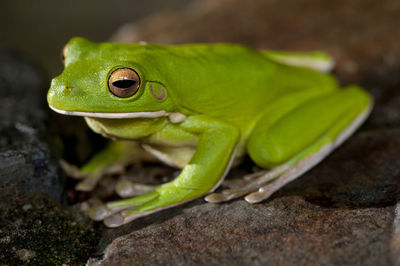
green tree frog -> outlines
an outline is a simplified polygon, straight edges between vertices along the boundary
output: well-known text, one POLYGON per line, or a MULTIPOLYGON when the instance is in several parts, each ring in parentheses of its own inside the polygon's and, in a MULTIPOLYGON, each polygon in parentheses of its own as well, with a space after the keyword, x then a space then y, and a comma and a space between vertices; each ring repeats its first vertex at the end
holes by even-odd
POLYGON ((367 117, 372 107, 373 100, 366 91, 354 84, 341 89, 335 78, 327 73, 333 66, 332 59, 322 52, 288 52, 255 50, 241 45, 229 44, 192 44, 169 46, 141 43, 136 44, 96 43, 77 37, 70 40, 63 50, 65 68, 61 74, 53 79, 47 98, 50 108, 59 113, 67 115, 83 116, 92 130, 115 141, 74 174, 86 178, 77 186, 82 190, 91 190, 101 175, 117 162, 125 163, 139 156, 133 154, 132 140, 165 163, 183 168, 178 177, 141 195, 93 207, 90 215, 97 220, 103 220, 108 227, 116 227, 148 214, 186 202, 205 195, 205 201, 216 203, 244 196, 249 203, 256 203, 266 199, 281 187, 304 173, 319 162, 353 133, 367 117), (234 161, 240 160, 246 153, 260 168, 267 169, 248 176, 241 186, 226 189, 219 193, 212 193, 221 183, 234 161))

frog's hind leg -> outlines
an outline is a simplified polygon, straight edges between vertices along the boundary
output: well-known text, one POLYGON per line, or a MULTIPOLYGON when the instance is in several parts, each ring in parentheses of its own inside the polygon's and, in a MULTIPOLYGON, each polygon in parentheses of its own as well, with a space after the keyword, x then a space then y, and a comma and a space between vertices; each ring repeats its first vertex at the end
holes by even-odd
POLYGON ((321 161, 350 136, 363 122, 367 118, 372 106, 372 101, 368 94, 355 86, 351 87, 306 103, 293 111, 285 115, 276 123, 268 128, 265 134, 256 134, 249 144, 248 150, 253 159, 260 165, 265 167, 277 165, 268 171, 262 171, 261 174, 255 173, 254 179, 242 188, 227 189, 219 193, 214 193, 207 196, 205 200, 215 203, 229 200, 246 195, 245 200, 251 203, 256 203, 266 199, 275 192, 285 185, 303 174, 321 161), (312 136, 301 135, 301 140, 310 140, 310 144, 300 147, 303 142, 296 143, 294 132, 298 134, 305 133, 312 136), (307 129, 301 126, 293 127, 294 119, 306 124, 307 129), (285 143, 291 143, 290 147, 298 148, 294 150, 286 149, 285 143), (294 157, 289 155, 295 153, 294 157), (267 146, 262 144, 267 142, 267 146))
POLYGON ((299 154, 299 158, 294 158, 289 164, 295 163, 285 171, 274 181, 261 187, 257 191, 250 194, 245 197, 245 200, 250 203, 258 203, 268 198, 275 192, 288 183, 294 180, 298 177, 302 175, 320 162, 332 152, 336 148, 342 144, 365 120, 371 110, 367 109, 359 115, 335 140, 334 142, 325 144, 323 138, 319 140, 307 150, 303 153, 299 154), (317 153, 312 154, 314 149, 319 149, 317 153))

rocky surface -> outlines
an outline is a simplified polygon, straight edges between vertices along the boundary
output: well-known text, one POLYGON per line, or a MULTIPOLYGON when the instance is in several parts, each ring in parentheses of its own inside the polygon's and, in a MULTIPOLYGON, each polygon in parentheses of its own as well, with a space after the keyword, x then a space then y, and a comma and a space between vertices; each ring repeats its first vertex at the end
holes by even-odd
POLYGON ((13 203, 13 207, 6 210, 2 209, 0 219, 0 262, 4 265, 74 265, 83 264, 91 256, 96 256, 94 249, 98 241, 100 232, 86 216, 82 215, 78 209, 74 208, 73 209, 62 207, 55 202, 42 197, 37 197, 24 204, 20 203, 17 204, 13 203))
POLYGON ((79 211, 62 208, 59 202, 62 198, 65 177, 59 173, 56 161, 51 154, 49 146, 45 140, 46 127, 45 122, 47 116, 44 103, 45 93, 43 76, 37 67, 18 54, 0 49, 0 265, 17 265, 28 264, 33 265, 78 264, 86 261, 97 242, 98 234, 94 229, 92 223, 87 218, 83 218, 79 211))
POLYGON ((338 62, 335 72, 343 84, 354 83, 361 84, 374 95, 376 106, 367 123, 350 139, 326 160, 308 173, 276 193, 269 200, 252 206, 241 200, 219 205, 208 204, 200 199, 188 204, 143 218, 117 229, 106 231, 98 247, 98 252, 104 252, 104 258, 90 260, 89 265, 159 264, 166 265, 247 265, 361 265, 400 265, 400 223, 398 202, 400 197, 400 53, 397 38, 400 34, 400 4, 393 0, 385 0, 381 2, 359 0, 330 2, 314 0, 310 1, 298 0, 288 2, 276 1, 242 1, 236 0, 208 1, 197 2, 183 12, 156 14, 135 24, 125 26, 111 38, 120 41, 144 41, 164 43, 203 42, 238 42, 261 48, 296 50, 324 50, 334 55, 338 62))
POLYGON ((45 132, 45 113, 42 99, 45 95, 43 89, 44 84, 41 72, 33 65, 15 53, 0 50, 0 157, 0 206, 5 207, 10 204, 10 199, 29 197, 36 193, 44 194, 55 200, 60 200, 63 183, 56 171, 56 164, 51 158, 48 146, 43 139, 45 132))
POLYGON ((389 245, 383 246, 383 242, 390 243, 391 237, 392 213, 389 208, 345 209, 326 208, 306 201, 301 197, 290 196, 281 196, 265 204, 252 206, 240 200, 224 206, 203 205, 199 202, 189 205, 179 213, 175 211, 167 217, 160 216, 156 219, 147 219, 148 226, 141 228, 136 225, 131 227, 132 233, 117 239, 109 246, 104 259, 99 265, 137 265, 142 264, 155 265, 264 265, 268 264, 277 265, 388 265, 390 261, 389 245))

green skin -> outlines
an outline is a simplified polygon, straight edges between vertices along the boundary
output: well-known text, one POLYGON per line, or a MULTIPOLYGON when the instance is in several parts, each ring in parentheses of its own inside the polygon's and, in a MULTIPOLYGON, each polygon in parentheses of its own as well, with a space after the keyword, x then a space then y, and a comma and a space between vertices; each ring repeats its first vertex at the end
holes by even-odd
MULTIPOLYGON (((217 186, 230 166, 230 161, 247 153, 256 164, 264 168, 272 168, 288 162, 295 163, 318 151, 323 145, 331 143, 363 112, 371 106, 372 100, 369 94, 355 85, 341 89, 332 75, 320 72, 307 66, 310 62, 329 63, 331 58, 321 53, 291 53, 254 50, 240 45, 226 44, 196 44, 172 46, 141 44, 95 43, 82 38, 74 38, 69 41, 63 73, 52 80, 47 99, 50 107, 64 114, 85 116, 89 126, 96 132, 115 139, 136 140, 141 143, 169 148, 192 147, 195 152, 176 179, 160 186, 154 191, 140 196, 106 205, 110 209, 133 206, 137 207, 122 214, 126 216, 154 212, 204 195, 217 186), (108 76, 117 68, 130 68, 135 70, 140 78, 140 87, 136 94, 127 98, 120 98, 111 93, 108 87, 108 76), (138 113, 138 117, 128 118, 110 118, 109 113, 138 113), (170 114, 178 114, 180 118, 174 121, 170 114), (143 111, 148 116, 158 117, 139 117, 143 111), (162 89, 165 93, 164 97, 158 97, 162 89), (157 111, 164 111, 165 115, 158 115, 157 111)), ((120 149, 112 148, 81 171, 89 174, 105 167, 112 159, 119 160, 127 152, 120 149)))

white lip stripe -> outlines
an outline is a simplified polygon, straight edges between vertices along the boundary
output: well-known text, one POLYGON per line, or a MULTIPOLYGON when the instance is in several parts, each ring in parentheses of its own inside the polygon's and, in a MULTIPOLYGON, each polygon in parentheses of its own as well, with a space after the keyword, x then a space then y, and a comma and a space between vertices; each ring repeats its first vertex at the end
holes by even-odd
POLYGON ((104 118, 120 119, 129 118, 154 118, 166 116, 170 115, 170 113, 165 111, 165 110, 156 111, 142 112, 120 113, 111 113, 91 112, 69 111, 57 109, 49 105, 49 106, 52 110, 56 112, 64 115, 81 116, 85 117, 104 118))

